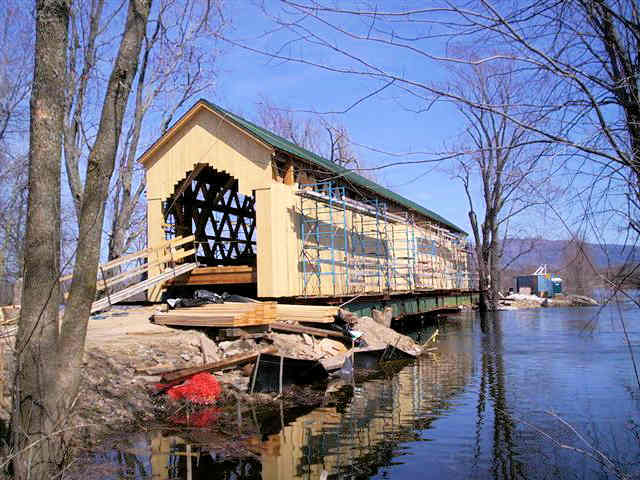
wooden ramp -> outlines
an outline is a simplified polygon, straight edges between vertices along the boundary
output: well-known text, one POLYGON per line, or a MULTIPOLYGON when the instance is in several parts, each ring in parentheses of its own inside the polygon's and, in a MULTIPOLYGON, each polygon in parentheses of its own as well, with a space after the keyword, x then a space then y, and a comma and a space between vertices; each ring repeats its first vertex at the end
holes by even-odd
MULTIPOLYGON (((191 271, 196 268, 197 264, 193 262, 183 263, 186 258, 195 255, 195 248, 186 249, 185 245, 194 243, 195 237, 191 235, 186 237, 178 237, 147 248, 112 260, 98 266, 98 279, 96 279, 96 293, 103 296, 92 304, 91 313, 106 309, 110 306, 191 271), (152 270, 161 272, 143 280, 134 281, 147 274, 152 270)), ((60 278, 63 288, 69 284, 74 275, 68 275, 60 278)), ((69 296, 65 292, 65 299, 69 296)))

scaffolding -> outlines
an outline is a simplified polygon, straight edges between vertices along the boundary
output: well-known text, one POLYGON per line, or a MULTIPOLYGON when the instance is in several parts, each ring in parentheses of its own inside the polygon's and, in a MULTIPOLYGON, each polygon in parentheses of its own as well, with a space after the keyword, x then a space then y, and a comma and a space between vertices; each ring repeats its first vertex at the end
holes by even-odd
POLYGON ((302 295, 323 295, 328 293, 327 287, 332 295, 347 294, 358 292, 382 292, 392 289, 391 235, 389 223, 398 219, 388 215, 386 203, 377 199, 367 202, 358 202, 346 197, 345 187, 335 185, 331 182, 321 182, 313 184, 301 185, 298 194, 301 198, 300 213, 302 288, 302 295), (331 279, 328 283, 325 278, 331 279))
POLYGON ((389 226, 386 203, 375 199, 366 204, 369 209, 369 215, 361 214, 359 236, 364 239, 363 249, 356 253, 365 264, 364 276, 366 285, 372 290, 379 292, 388 291, 391 287, 391 276, 389 256, 390 252, 389 226))
POLYGON ((376 198, 362 202, 348 198, 346 188, 329 181, 301 186, 297 193, 300 197, 300 236, 301 240, 300 257, 303 296, 324 295, 338 296, 359 293, 389 293, 393 291, 412 291, 419 289, 463 288, 467 274, 467 267, 462 260, 463 255, 459 250, 460 239, 446 230, 430 222, 417 225, 412 215, 407 212, 401 215, 390 212, 386 203, 376 198))
POLYGON ((417 250, 415 230, 415 224, 412 216, 406 213, 404 222, 398 223, 392 225, 391 256, 391 276, 394 282, 393 288, 396 290, 414 290, 416 287, 416 270, 417 250))
POLYGON ((343 278, 347 291, 349 290, 348 245, 348 236, 345 196, 345 187, 335 185, 331 182, 320 183, 300 186, 304 189, 309 188, 318 195, 313 196, 301 195, 301 214, 300 227, 302 243, 301 257, 302 271, 302 289, 303 295, 313 294, 318 295, 323 294, 322 289, 325 277, 329 277, 333 295, 341 294, 339 287, 343 278))

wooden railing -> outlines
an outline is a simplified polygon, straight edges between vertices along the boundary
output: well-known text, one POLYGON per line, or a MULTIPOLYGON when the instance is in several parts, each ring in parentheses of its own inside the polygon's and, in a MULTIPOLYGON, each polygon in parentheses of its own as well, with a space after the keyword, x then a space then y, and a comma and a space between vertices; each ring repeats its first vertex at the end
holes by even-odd
MULTIPOLYGON (((148 289, 165 281, 193 270, 197 266, 195 262, 189 263, 180 263, 187 257, 194 256, 196 252, 195 248, 186 249, 185 245, 194 243, 195 237, 191 235, 186 237, 179 237, 151 246, 139 251, 109 261, 98 266, 98 277, 96 281, 96 292, 103 292, 104 297, 93 303, 92 312, 100 310, 148 289), (153 274, 148 278, 118 290, 113 289, 114 285, 119 285, 145 273, 153 274), (113 270, 117 268, 121 271, 114 274, 113 270), (138 263, 145 260, 145 263, 138 263)), ((68 275, 60 278, 60 282, 67 282, 72 279, 74 275, 68 275)), ((69 294, 65 293, 65 300, 69 294)))

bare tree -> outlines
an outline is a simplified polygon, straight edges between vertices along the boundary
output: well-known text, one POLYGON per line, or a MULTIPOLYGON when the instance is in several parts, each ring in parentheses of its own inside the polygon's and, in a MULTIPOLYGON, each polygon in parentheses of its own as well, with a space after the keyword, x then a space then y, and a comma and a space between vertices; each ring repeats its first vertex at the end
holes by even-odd
POLYGON ((22 266, 22 250, 26 220, 27 160, 26 149, 22 139, 28 136, 28 101, 33 70, 33 25, 30 8, 17 0, 7 0, 0 11, 0 91, 0 303, 11 300, 13 284, 21 274, 22 266))
POLYGON ((125 120, 125 134, 119 148, 118 172, 111 202, 111 224, 108 243, 108 255, 110 259, 123 255, 138 237, 145 232, 145 214, 139 206, 145 188, 144 175, 135 162, 141 147, 168 129, 178 111, 202 92, 210 89, 215 85, 217 53, 214 40, 226 25, 221 0, 203 2, 191 0, 179 4, 164 2, 149 22, 150 32, 145 39, 141 55, 141 62, 130 107, 130 113, 125 120), (153 120, 145 124, 145 119, 150 116, 153 120))
POLYGON ((464 103, 458 104, 459 111, 466 120, 464 139, 467 146, 452 152, 457 164, 456 173, 464 187, 469 207, 469 218, 473 235, 480 294, 480 309, 484 311, 497 309, 500 274, 503 267, 504 242, 507 236, 509 222, 526 210, 536 205, 543 204, 546 199, 536 199, 540 195, 529 187, 534 182, 539 189, 542 183, 548 180, 539 170, 539 165, 548 152, 531 144, 531 135, 529 131, 507 120, 512 105, 518 103, 527 90, 514 79, 508 63, 500 66, 476 65, 457 70, 458 81, 453 89, 478 104, 501 105, 502 114, 464 103), (480 211, 483 217, 480 221, 474 198, 474 188, 480 188, 480 211), (460 151, 469 152, 463 156, 454 155, 460 151))
POLYGON ((26 222, 27 198, 27 172, 24 167, 29 164, 25 155, 18 155, 14 157, 5 153, 4 158, 0 158, 0 304, 11 301, 13 297, 13 287, 22 273, 24 239, 26 222))
POLYGON ((590 245, 586 241, 583 234, 577 235, 566 244, 564 251, 564 265, 561 271, 563 279, 563 287, 565 291, 584 296, 592 296, 596 277, 593 271, 593 263, 590 245))
POLYGON ((17 478, 46 478, 59 460, 58 439, 46 438, 58 429, 58 413, 61 398, 56 393, 55 379, 57 366, 58 308, 60 297, 59 278, 60 198, 60 163, 64 98, 60 93, 63 88, 68 27, 68 4, 62 0, 41 0, 36 7, 36 29, 35 62, 31 100, 31 119, 29 169, 29 198, 25 249, 29 252, 24 261, 24 280, 22 309, 16 341, 16 372, 13 393, 12 430, 12 444, 18 451, 14 467, 17 478), (38 449, 25 450, 32 441, 40 441, 38 449))
POLYGON ((12 136, 25 133, 26 129, 28 109, 26 103, 30 89, 32 69, 33 47, 33 27, 26 6, 15 0, 8 0, 0 12, 0 74, 0 143, 5 149, 12 136))
MULTIPOLYGON (((135 80, 132 97, 128 103, 123 121, 123 135, 119 142, 116 167, 117 171, 107 211, 110 227, 108 242, 108 257, 114 258, 123 254, 144 229, 144 216, 138 214, 138 207, 145 189, 144 176, 135 161, 141 149, 169 127, 177 111, 203 91, 211 88, 215 81, 215 38, 226 22, 221 10, 222 0, 176 2, 169 0, 160 0, 151 12, 139 60, 140 65, 135 80)), ((97 66, 106 60, 116 45, 110 29, 122 13, 123 3, 112 4, 103 0, 73 1, 71 12, 71 39, 66 84, 69 101, 66 108, 64 153, 68 184, 78 217, 82 206, 83 172, 95 138, 98 114, 96 94, 106 87, 106 81, 97 66)))
POLYGON ((263 127, 277 134, 301 147, 313 152, 320 154, 323 149, 320 138, 323 133, 323 129, 318 118, 309 116, 303 118, 302 116, 296 116, 292 110, 283 106, 276 105, 274 101, 263 95, 257 103, 258 120, 263 127))
MULTIPOLYGON (((352 143, 346 126, 342 123, 325 118, 320 115, 314 115, 308 116, 296 115, 292 109, 277 105, 267 97, 263 96, 257 104, 259 121, 265 128, 310 151, 324 156, 333 162, 346 168, 358 170, 362 167, 357 156, 353 151, 352 143)), ((366 173, 371 177, 370 171, 366 173)))
MULTIPOLYGON (((519 2, 476 0, 462 4, 455 2, 436 2, 424 7, 406 7, 391 1, 372 7, 358 3, 340 5, 319 0, 280 0, 281 9, 271 5, 263 10, 280 27, 274 49, 227 39, 231 43, 279 60, 292 61, 341 74, 369 79, 381 86, 389 84, 416 104, 415 111, 426 112, 434 101, 459 102, 490 111, 531 132, 539 142, 563 147, 565 156, 575 158, 577 170, 592 182, 602 181, 619 185, 625 189, 626 205, 616 197, 606 196, 607 208, 636 233, 640 232, 637 219, 640 206, 639 171, 640 98, 638 92, 638 61, 640 50, 637 1, 631 0, 572 0, 560 2, 551 0, 519 2), (429 67, 438 63, 459 64, 492 64, 510 60, 521 82, 534 85, 525 101, 504 112, 500 105, 479 103, 434 80, 429 67), (534 111, 547 121, 542 125, 528 123, 520 114, 534 111), (460 46, 471 47, 475 53, 474 59, 462 54, 460 46), (287 38, 282 35, 282 29, 291 32, 287 38), (391 56, 402 61, 389 62, 391 56)), ((372 97, 368 93, 353 104, 372 97)))
POLYGON ((16 342, 16 367, 13 392, 12 427, 12 445, 17 451, 13 464, 17 479, 48 479, 64 465, 69 414, 77 396, 88 318, 96 287, 95 282, 99 257, 105 204, 114 167, 124 112, 137 69, 139 56, 151 4, 151 0, 133 0, 129 2, 119 48, 109 78, 95 140, 88 161, 79 220, 79 234, 73 278, 61 326, 59 321, 60 177, 65 108, 64 86, 66 78, 70 12, 70 5, 64 0, 40 0, 37 5, 35 65, 31 106, 28 221, 26 238, 23 301, 16 342))

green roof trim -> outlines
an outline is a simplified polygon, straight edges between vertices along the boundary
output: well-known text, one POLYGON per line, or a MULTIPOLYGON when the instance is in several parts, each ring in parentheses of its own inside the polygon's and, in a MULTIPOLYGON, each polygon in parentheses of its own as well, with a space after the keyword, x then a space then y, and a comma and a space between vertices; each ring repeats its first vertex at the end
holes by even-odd
POLYGON ((280 150, 341 176, 347 181, 371 191, 382 197, 395 202, 407 208, 446 226, 459 233, 466 234, 464 230, 432 211, 352 171, 299 146, 241 117, 218 106, 204 99, 199 101, 240 127, 267 144, 278 150, 280 150))

